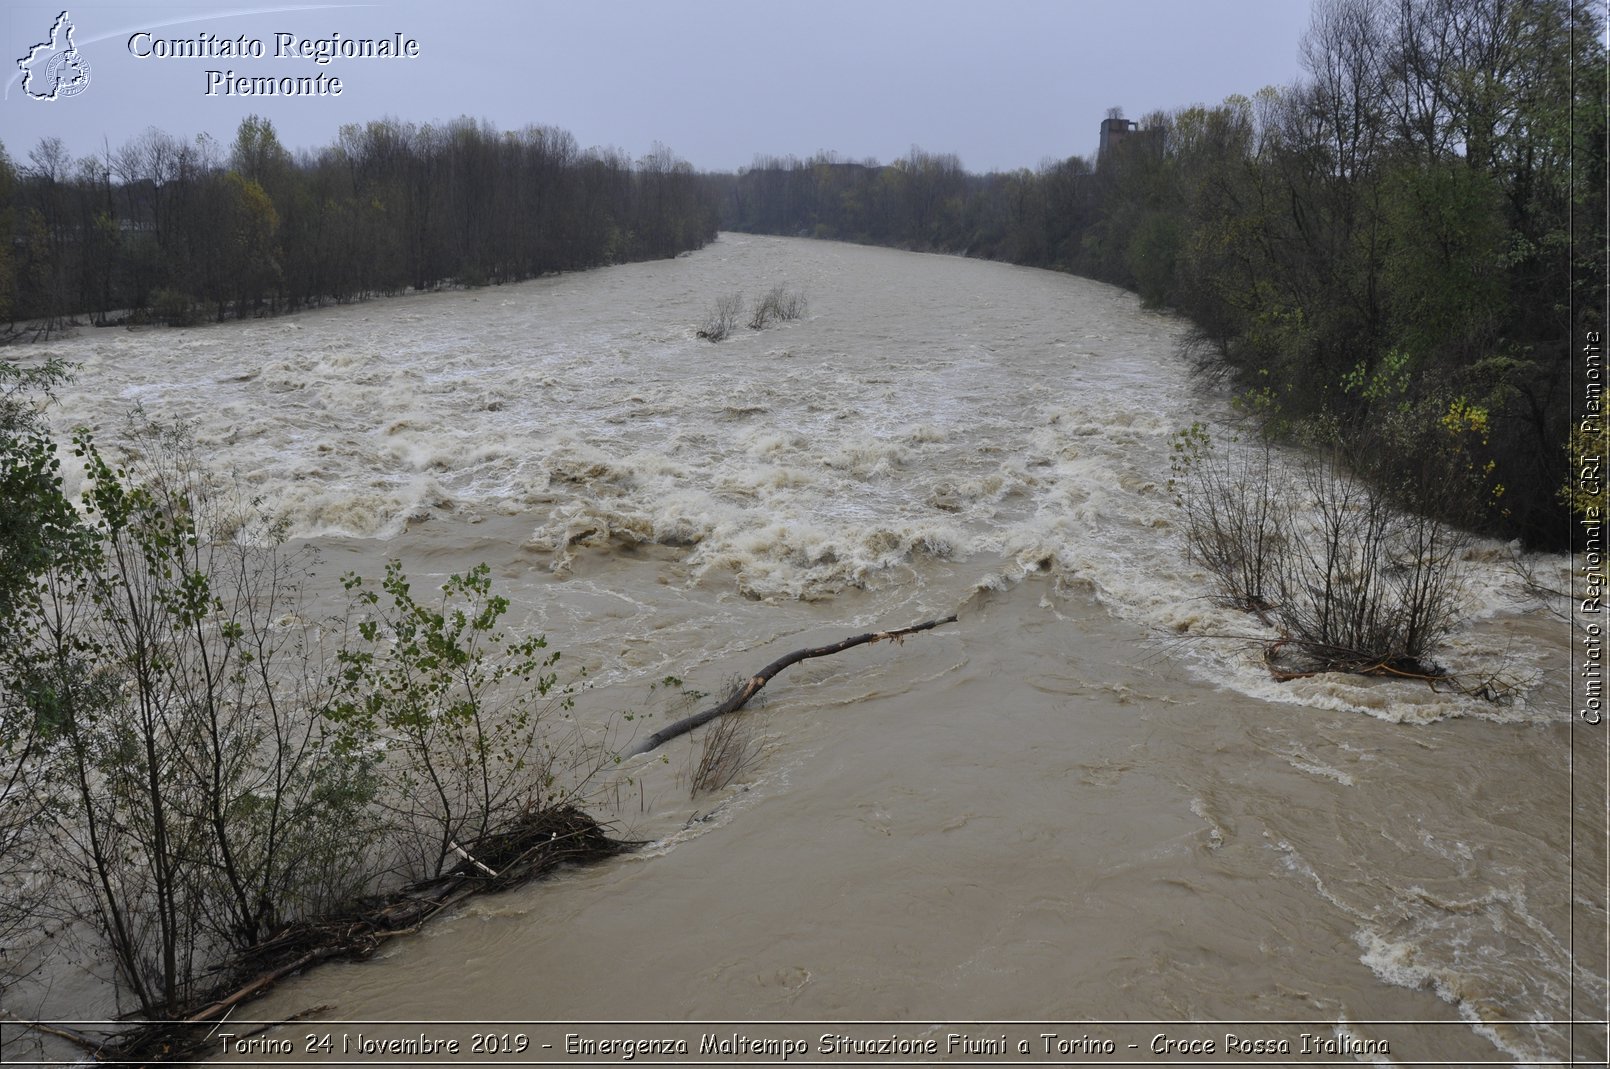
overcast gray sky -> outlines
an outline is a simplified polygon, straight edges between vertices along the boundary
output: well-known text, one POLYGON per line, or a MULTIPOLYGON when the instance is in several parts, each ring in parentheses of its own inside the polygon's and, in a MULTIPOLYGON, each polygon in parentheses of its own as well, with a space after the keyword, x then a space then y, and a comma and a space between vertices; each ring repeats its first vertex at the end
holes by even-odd
POLYGON ((7 56, 0 140, 18 163, 43 136, 61 136, 75 156, 117 147, 150 125, 186 139, 205 132, 227 145, 244 115, 264 114, 292 149, 327 145, 342 124, 392 116, 423 123, 470 115, 509 130, 533 123, 567 128, 583 146, 608 145, 640 157, 658 140, 701 169, 736 169, 761 154, 806 156, 826 148, 850 158, 890 160, 915 146, 958 154, 968 170, 1010 169, 1094 151, 1098 124, 1109 107, 1122 106, 1129 118, 1296 80, 1298 42, 1310 16, 1307 0, 816 0, 782 3, 759 0, 528 0, 381 0, 365 4, 71 3, 67 7, 88 82, 76 95, 36 101, 23 90, 17 61, 46 39, 64 4, 9 0, 0 16, 7 56), (419 43, 416 59, 337 58, 327 64, 277 54, 280 33, 303 39, 404 37, 419 43), (340 96, 260 97, 208 95, 209 70, 241 77, 337 77, 343 82, 340 96), (203 37, 260 40, 264 57, 162 58, 154 41, 203 37))

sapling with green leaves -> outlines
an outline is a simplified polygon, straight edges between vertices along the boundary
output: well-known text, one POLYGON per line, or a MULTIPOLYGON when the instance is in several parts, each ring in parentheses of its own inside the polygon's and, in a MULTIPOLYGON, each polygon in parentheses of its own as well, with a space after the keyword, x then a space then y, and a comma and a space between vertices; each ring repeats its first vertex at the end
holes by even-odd
POLYGON ((399 562, 391 561, 377 590, 355 574, 343 580, 361 618, 355 627, 357 640, 341 651, 341 695, 328 712, 350 748, 380 755, 376 766, 384 783, 377 803, 393 822, 404 875, 413 879, 436 877, 454 866, 464 851, 519 814, 563 804, 572 788, 555 735, 573 701, 556 672, 560 657, 541 635, 513 636, 501 626, 510 602, 493 591, 489 568, 484 564, 448 579, 429 603, 416 598, 399 562))

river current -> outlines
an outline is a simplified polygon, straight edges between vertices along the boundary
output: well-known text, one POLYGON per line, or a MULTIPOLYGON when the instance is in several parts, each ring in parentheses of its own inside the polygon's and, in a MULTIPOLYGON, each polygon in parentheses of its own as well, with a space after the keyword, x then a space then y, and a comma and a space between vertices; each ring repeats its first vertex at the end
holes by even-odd
MULTIPOLYGON (((1261 660, 1262 624, 1213 603, 1205 574, 1188 559, 1168 483, 1170 435, 1196 420, 1233 435, 1228 400, 1195 380, 1177 350, 1186 325, 1117 289, 1069 276, 982 262, 828 243, 729 234, 697 254, 502 287, 424 295, 186 331, 90 331, 48 349, 80 366, 59 418, 112 436, 129 405, 191 422, 209 460, 247 480, 322 554, 315 585, 400 557, 418 586, 484 560, 513 602, 516 627, 541 631, 590 681, 578 709, 628 737, 686 712, 663 677, 712 693, 791 649, 958 612, 955 625, 795 666, 772 683, 752 718, 756 755, 727 789, 690 797, 698 735, 628 763, 597 795, 595 812, 650 846, 629 856, 472 904, 368 963, 329 967, 284 985, 248 1015, 271 1019, 324 1003, 351 1021, 888 1021, 881 1034, 948 1034, 948 1022, 1087 1022, 1061 1030, 1142 1043, 1173 1026, 1120 1029, 1099 1022, 1311 1022, 1303 1027, 1225 1025, 1197 1033, 1348 1036, 1359 1062, 1544 1062, 1568 1057, 1571 1012, 1593 1017, 1605 1003, 1603 907, 1581 876, 1605 870, 1604 841, 1571 830, 1603 823, 1603 763, 1573 759, 1568 624, 1538 587, 1569 588, 1568 558, 1529 558, 1530 585, 1509 546, 1478 542, 1467 552, 1468 592, 1440 662, 1467 678, 1500 669, 1520 686, 1503 706, 1420 684, 1328 676, 1276 683, 1261 660), (757 296, 779 283, 806 295, 807 316, 709 344, 693 328, 722 294, 757 296)), ((1603 1056, 1603 1038, 1577 1032, 1577 1056, 1603 1056)))

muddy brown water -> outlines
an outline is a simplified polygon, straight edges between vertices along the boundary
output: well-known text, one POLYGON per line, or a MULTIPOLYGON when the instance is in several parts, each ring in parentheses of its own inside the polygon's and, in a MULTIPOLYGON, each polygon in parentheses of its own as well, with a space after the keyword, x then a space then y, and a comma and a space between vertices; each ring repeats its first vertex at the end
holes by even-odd
MULTIPOLYGON (((1175 350, 1184 324, 1092 281, 995 264, 799 240, 729 235, 695 255, 500 288, 430 295, 185 332, 92 332, 53 348, 82 367, 64 415, 111 429, 127 403, 192 420, 210 455, 260 487, 322 556, 315 585, 400 557, 419 583, 486 561, 515 604, 516 626, 540 630, 592 679, 579 711, 629 737, 685 712, 652 684, 669 673, 712 693, 788 650, 957 611, 957 624, 790 668, 748 716, 758 752, 730 788, 690 798, 698 735, 628 763, 596 796, 595 812, 652 844, 633 855, 472 904, 367 963, 329 967, 285 984, 247 1014, 265 1020, 328 1004, 324 1019, 354 1021, 893 1021, 880 1033, 945 1038, 954 1022, 1089 1022, 1061 1029, 1144 1044, 1173 1025, 1098 1025, 1096 1021, 1309 1022, 1197 1030, 1222 1044, 1224 1032, 1387 1041, 1358 1061, 1535 1062, 1568 1056, 1570 1015, 1603 1013, 1603 838, 1571 831, 1603 825, 1603 742, 1572 725, 1568 709, 1569 626, 1521 580, 1508 547, 1478 542, 1467 554, 1468 597, 1443 659, 1461 674, 1501 666, 1523 685, 1502 707, 1409 683, 1326 677, 1276 684, 1259 663, 1260 626, 1210 602, 1202 573, 1186 559, 1167 483, 1169 435, 1197 419, 1229 436, 1230 406, 1192 379, 1175 350), (806 294, 807 318, 709 345, 692 328, 721 294, 781 283, 806 294)), ((40 1013, 75 1017, 105 1010, 90 986, 63 979, 40 1013)), ((1571 562, 1534 557, 1534 573, 1563 588, 1571 562)), ((335 1026, 337 1034, 419 1035, 419 1026, 335 1026)), ((1603 1030, 1576 1033, 1577 1056, 1603 1057, 1603 1030)), ((768 1024, 746 1034, 816 1036, 831 1029, 768 1024)), ((331 1029, 312 1021, 268 1034, 297 1039, 331 1029)))

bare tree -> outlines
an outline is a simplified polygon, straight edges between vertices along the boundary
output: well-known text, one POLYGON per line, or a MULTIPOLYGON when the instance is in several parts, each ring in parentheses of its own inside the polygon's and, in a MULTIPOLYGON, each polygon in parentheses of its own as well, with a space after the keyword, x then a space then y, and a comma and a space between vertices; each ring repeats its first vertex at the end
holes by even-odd
POLYGON ((722 296, 706 313, 697 330, 697 336, 715 342, 719 342, 730 336, 740 319, 743 308, 743 298, 739 292, 722 296))

